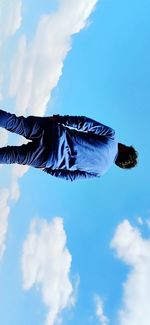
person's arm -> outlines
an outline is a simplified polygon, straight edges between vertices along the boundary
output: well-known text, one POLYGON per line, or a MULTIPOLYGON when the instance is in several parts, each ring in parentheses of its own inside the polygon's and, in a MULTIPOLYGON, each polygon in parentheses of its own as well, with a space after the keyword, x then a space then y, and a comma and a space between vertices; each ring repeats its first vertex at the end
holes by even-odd
POLYGON ((44 168, 43 171, 47 173, 52 175, 53 176, 68 180, 73 181, 79 179, 84 179, 96 177, 99 177, 99 175, 95 173, 89 173, 82 171, 71 171, 59 169, 55 170, 53 170, 50 168, 44 168))
POLYGON ((72 127, 84 132, 91 132, 95 134, 104 136, 113 137, 115 133, 115 131, 111 128, 105 125, 90 118, 88 118, 84 116, 72 116, 66 115, 62 116, 58 115, 53 115, 52 118, 52 120, 56 121, 56 122, 64 125, 70 127, 72 127))

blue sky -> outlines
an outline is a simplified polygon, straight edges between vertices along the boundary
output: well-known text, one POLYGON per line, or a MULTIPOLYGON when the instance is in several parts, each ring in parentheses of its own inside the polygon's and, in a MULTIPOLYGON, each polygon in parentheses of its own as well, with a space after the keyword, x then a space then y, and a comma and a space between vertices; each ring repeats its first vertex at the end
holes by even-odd
MULTIPOLYGON (((150 5, 149 1, 76 0, 47 1, 37 0, 35 4, 23 0, 6 0, 1 0, 0 29, 0 93, 1 107, 17 114, 49 115, 54 114, 86 115, 114 128, 119 141, 136 147, 139 153, 139 166, 131 171, 123 171, 114 165, 101 179, 81 181, 71 183, 55 178, 36 170, 23 168, 19 166, 3 166, 0 170, 1 187, 0 192, 0 254, 1 258, 0 273, 0 323, 6 325, 26 324, 49 325, 57 324, 82 325, 149 325, 150 313, 149 309, 150 293, 149 281, 150 263, 150 214, 149 147, 150 97, 149 93, 150 83, 150 49, 149 38, 150 26, 149 17, 150 5)), ((1 130, 0 146, 8 143, 18 143, 20 137, 9 135, 1 130)))

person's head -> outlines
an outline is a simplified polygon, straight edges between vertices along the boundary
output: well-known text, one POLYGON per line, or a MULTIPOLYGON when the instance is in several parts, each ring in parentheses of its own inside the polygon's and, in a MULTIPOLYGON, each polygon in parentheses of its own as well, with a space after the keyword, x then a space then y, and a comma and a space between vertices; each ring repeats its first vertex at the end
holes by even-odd
POLYGON ((116 160, 115 163, 118 167, 125 169, 129 169, 135 167, 137 164, 138 153, 137 152, 134 148, 133 146, 127 146, 123 144, 119 143, 118 144, 118 155, 116 160))

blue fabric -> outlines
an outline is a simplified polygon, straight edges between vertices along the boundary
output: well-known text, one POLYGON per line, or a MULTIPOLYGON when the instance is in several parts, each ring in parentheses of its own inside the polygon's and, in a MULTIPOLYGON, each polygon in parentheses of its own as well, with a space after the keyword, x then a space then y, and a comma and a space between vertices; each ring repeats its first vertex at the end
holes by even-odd
POLYGON ((18 117, 14 114, 8 113, 0 109, 0 126, 8 130, 9 131, 14 132, 25 137, 27 139, 31 141, 26 144, 19 146, 9 146, 0 148, 0 164, 11 164, 16 163, 18 164, 29 165, 40 168, 45 168, 47 160, 50 156, 51 150, 52 134, 53 126, 49 118, 44 118, 40 117, 30 116, 26 118, 22 116, 18 117))
POLYGON ((72 180, 83 178, 98 177, 104 174, 113 163, 117 154, 118 145, 115 136, 115 132, 113 129, 91 119, 81 116, 66 116, 40 117, 30 116, 26 118, 22 116, 18 117, 14 114, 8 113, 0 109, 0 127, 3 127, 12 132, 14 132, 23 136, 31 141, 21 146, 8 146, 0 149, 0 164, 10 164, 14 163, 30 165, 39 168, 43 168, 44 171, 54 176, 72 180))
POLYGON ((55 147, 53 159, 53 165, 51 159, 47 161, 46 167, 45 171, 49 172, 53 175, 64 178, 72 180, 79 178, 100 177, 108 170, 115 160, 117 155, 118 149, 118 145, 115 134, 115 131, 111 128, 96 121, 86 117, 82 116, 58 116, 54 116, 55 120, 58 124, 58 134, 55 138, 55 147))

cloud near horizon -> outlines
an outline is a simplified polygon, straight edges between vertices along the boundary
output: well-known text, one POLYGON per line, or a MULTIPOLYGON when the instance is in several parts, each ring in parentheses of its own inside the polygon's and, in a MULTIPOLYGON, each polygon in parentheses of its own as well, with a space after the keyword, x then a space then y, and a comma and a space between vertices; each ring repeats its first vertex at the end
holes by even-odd
POLYGON ((25 290, 30 290, 33 286, 38 285, 41 293, 43 302, 48 309, 45 325, 53 325, 56 321, 61 319, 61 312, 66 308, 72 307, 75 303, 75 294, 73 286, 70 280, 70 273, 72 257, 67 247, 67 239, 63 225, 63 218, 55 218, 49 223, 45 220, 34 220, 31 224, 29 233, 23 245, 22 263, 23 281, 23 286, 25 290))
POLYGON ((144 325, 149 325, 150 319, 150 310, 149 306, 150 298, 150 283, 149 279, 150 271, 150 238, 144 239, 141 233, 138 228, 132 226, 128 220, 124 220, 116 229, 115 234, 111 243, 111 248, 115 249, 118 258, 130 267, 128 275, 126 280, 123 286, 123 301, 121 310, 119 312, 119 325, 142 325, 144 320, 144 325))

